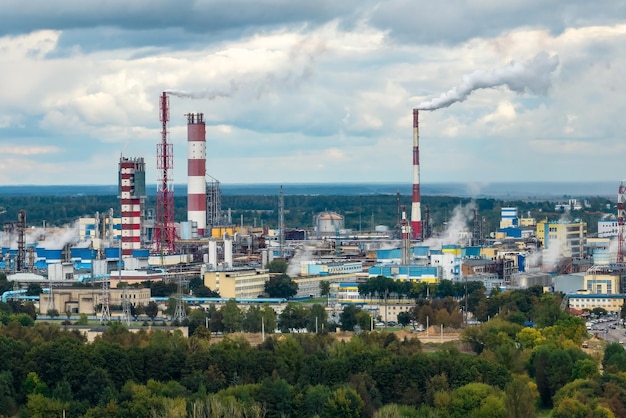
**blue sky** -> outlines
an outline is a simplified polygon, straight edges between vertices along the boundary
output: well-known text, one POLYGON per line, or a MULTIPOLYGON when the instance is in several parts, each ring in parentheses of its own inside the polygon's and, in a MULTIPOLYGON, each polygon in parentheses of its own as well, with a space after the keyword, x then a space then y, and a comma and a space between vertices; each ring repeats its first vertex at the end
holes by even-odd
POLYGON ((417 2, 406 0, 372 1, 215 0, 47 1, 8 0, 0 3, 0 80, 0 183, 7 185, 32 184, 116 184, 119 155, 146 158, 148 182, 156 182, 155 151, 160 135, 157 100, 162 91, 172 89, 221 96, 213 99, 170 97, 170 140, 174 145, 174 182, 186 183, 186 112, 203 112, 207 121, 207 173, 224 183, 412 182, 412 109, 468 80, 476 72, 486 74, 545 54, 559 64, 540 75, 546 86, 513 91, 504 86, 473 91, 465 100, 435 111, 421 111, 420 123, 421 183, 462 182, 480 184, 503 181, 616 181, 626 178, 625 160, 626 104, 626 9, 621 1, 538 0, 417 2))

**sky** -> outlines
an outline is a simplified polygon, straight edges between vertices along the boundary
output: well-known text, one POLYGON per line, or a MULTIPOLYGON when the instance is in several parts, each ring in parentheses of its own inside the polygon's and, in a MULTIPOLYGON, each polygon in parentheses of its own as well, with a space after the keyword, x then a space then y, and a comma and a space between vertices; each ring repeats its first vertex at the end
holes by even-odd
POLYGON ((163 91, 171 92, 169 134, 174 152, 173 182, 185 184, 187 170, 186 113, 204 113, 207 124, 207 174, 224 183, 379 183, 412 181, 412 108, 437 110, 420 110, 420 170, 422 183, 456 182, 473 184, 478 192, 486 183, 518 181, 619 181, 626 178, 626 88, 626 10, 622 1, 542 0, 449 0, 444 2, 345 0, 294 1, 290 0, 140 0, 126 1, 64 0, 0 1, 0 185, 116 184, 119 156, 145 157, 147 183, 157 183, 156 144, 161 141, 158 98, 163 91))

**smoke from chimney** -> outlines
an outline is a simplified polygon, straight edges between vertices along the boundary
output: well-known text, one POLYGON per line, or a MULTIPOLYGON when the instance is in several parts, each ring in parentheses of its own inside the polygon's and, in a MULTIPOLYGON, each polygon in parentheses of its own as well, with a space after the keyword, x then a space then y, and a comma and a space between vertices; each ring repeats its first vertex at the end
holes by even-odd
POLYGON ((228 98, 233 96, 237 91, 240 87, 232 80, 228 89, 224 90, 219 90, 215 89, 211 90, 188 91, 184 90, 172 89, 165 90, 165 94, 166 93, 173 96, 184 98, 197 99, 203 99, 214 100, 220 98, 228 98))
POLYGON ((550 55, 545 52, 541 52, 532 59, 524 62, 511 61, 508 65, 488 71, 480 70, 464 76, 462 83, 443 93, 439 97, 422 103, 416 107, 420 110, 434 110, 450 106, 454 103, 465 101, 470 94, 475 90, 495 87, 505 85, 511 90, 520 93, 528 92, 536 94, 545 94, 550 86, 550 74, 555 71, 559 63, 558 55, 550 55))

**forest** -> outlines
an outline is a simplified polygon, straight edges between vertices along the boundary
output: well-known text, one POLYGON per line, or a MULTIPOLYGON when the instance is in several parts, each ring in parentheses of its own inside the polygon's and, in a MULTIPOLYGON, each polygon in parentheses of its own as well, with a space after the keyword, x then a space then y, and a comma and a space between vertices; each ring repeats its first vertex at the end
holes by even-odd
MULTIPOLYGON (((400 207, 406 206, 408 215, 411 209, 411 197, 404 195, 381 195, 356 196, 308 195, 284 195, 285 222, 286 228, 308 228, 314 226, 314 217, 322 211, 335 211, 345 217, 345 227, 356 232, 372 231, 376 225, 397 226, 400 219, 400 207)), ((0 206, 5 212, 0 211, 0 223, 16 222, 18 210, 26 210, 27 226, 62 226, 73 223, 81 216, 94 216, 95 212, 104 213, 113 207, 115 215, 119 215, 119 199, 115 196, 100 195, 96 196, 0 196, 0 206)), ((555 210, 555 201, 489 199, 485 198, 473 199, 446 196, 422 196, 423 219, 427 207, 430 213, 434 233, 444 230, 446 222, 451 219, 457 207, 463 207, 465 219, 472 220, 473 208, 477 209, 479 216, 485 219, 485 230, 494 231, 499 225, 501 207, 517 207, 520 215, 525 217, 532 216, 537 219, 548 218, 554 220, 566 215, 562 210, 555 210)), ((222 210, 225 216, 230 209, 232 223, 240 224, 242 216, 245 224, 259 227, 278 228, 278 196, 241 195, 223 195, 222 200, 222 210)), ((566 214, 571 219, 580 219, 586 222, 589 234, 597 232, 597 221, 607 215, 616 213, 615 204, 605 197, 589 197, 589 207, 566 214)), ((175 221, 186 221, 187 199, 183 196, 175 196, 175 221)), ((148 197, 145 208, 155 208, 155 197, 148 197)))
MULTIPOLYGON (((543 294, 539 288, 502 292, 486 297, 483 288, 473 285, 471 311, 489 317, 479 325, 464 327, 457 342, 431 344, 393 332, 368 331, 369 314, 355 305, 344 306, 336 333, 322 305, 291 304, 277 317, 273 317, 281 334, 266 333, 264 340, 253 346, 240 331, 258 332, 263 317, 268 330, 274 329, 267 307, 243 310, 233 300, 220 308, 200 309, 187 306, 190 336, 145 325, 132 331, 123 324, 114 321, 91 343, 68 321, 37 320, 33 309, 17 302, 0 303, 0 349, 4 355, 0 367, 0 412, 5 416, 36 417, 370 417, 582 417, 626 417, 626 350, 619 344, 606 344, 596 340, 594 350, 580 348, 589 337, 583 320, 560 309, 561 295, 543 294), (355 330, 347 339, 336 338, 341 330, 355 330), (290 328, 308 328, 308 333, 287 333, 290 328)), ((405 320, 423 321, 427 316, 434 325, 459 326, 462 301, 449 295, 461 292, 446 282, 427 299, 414 290, 415 305, 405 320)), ((372 279, 368 286, 374 298, 389 281, 372 279)))

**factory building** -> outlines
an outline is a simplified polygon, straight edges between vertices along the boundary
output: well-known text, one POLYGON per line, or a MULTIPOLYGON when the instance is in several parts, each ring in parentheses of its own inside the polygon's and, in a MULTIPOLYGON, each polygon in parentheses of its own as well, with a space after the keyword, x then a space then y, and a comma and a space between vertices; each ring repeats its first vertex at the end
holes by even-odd
POLYGON ((81 241, 88 241, 97 242, 98 240, 110 243, 119 241, 121 234, 121 229, 122 219, 119 217, 114 217, 111 209, 110 213, 97 214, 93 217, 80 217, 77 222, 78 230, 78 239, 81 241))
MULTIPOLYGON (((95 288, 65 288, 54 288, 52 295, 53 300, 50 300, 50 293, 43 293, 39 295, 39 305, 40 313, 46 315, 48 307, 52 306, 61 314, 68 312, 75 314, 95 314, 102 303, 102 290, 95 288)), ((128 297, 129 302, 134 306, 147 305, 150 300, 150 289, 144 288, 127 288, 125 292, 121 289, 110 289, 109 294, 110 306, 121 306, 124 294, 128 297)))
POLYGON ((585 222, 577 221, 572 222, 559 220, 560 221, 549 221, 546 219, 538 222, 536 235, 544 250, 549 250, 558 257, 575 257, 582 258, 585 253, 585 245, 587 233, 587 227, 585 222))
POLYGON ((617 220, 613 219, 614 220, 599 220, 597 224, 598 228, 598 238, 614 237, 618 236, 619 229, 619 225, 617 220))
POLYGON ((122 258, 131 257, 134 250, 142 248, 144 242, 142 238, 144 210, 144 202, 146 197, 145 174, 145 163, 143 158, 129 158, 121 156, 119 164, 119 195, 121 206, 121 244, 122 258))
POLYGON ((518 212, 517 208, 513 207, 502 207, 501 210, 501 215, 500 228, 515 227, 518 225, 518 212))
POLYGON ((231 299, 229 298, 244 299, 257 298, 264 295, 265 291, 265 284, 270 278, 269 272, 265 270, 249 269, 243 269, 241 270, 215 271, 209 271, 204 273, 204 285, 214 291, 218 292, 222 298, 231 299))
POLYGON ((609 266, 594 266, 583 276, 583 288, 577 292, 568 294, 570 308, 587 309, 602 308, 610 312, 618 313, 622 307, 626 298, 623 292, 624 288, 625 272, 622 268, 613 268, 609 266))

